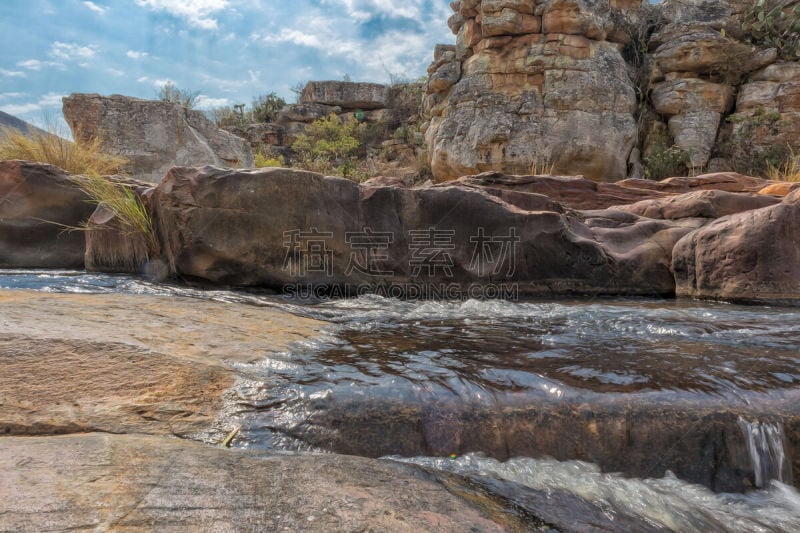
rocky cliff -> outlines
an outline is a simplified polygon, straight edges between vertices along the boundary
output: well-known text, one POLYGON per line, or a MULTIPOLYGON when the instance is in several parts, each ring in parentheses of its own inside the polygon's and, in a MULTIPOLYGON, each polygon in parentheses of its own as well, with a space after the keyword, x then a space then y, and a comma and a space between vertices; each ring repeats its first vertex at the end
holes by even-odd
MULTIPOLYGON (((651 178, 707 169, 755 172, 800 147, 800 64, 790 42, 764 38, 758 6, 739 0, 668 0, 656 6, 633 0, 459 0, 451 3, 454 13, 448 24, 457 37, 455 46, 437 45, 429 72, 425 110, 428 121, 426 135, 433 173, 439 181, 488 170, 520 174, 535 173, 580 174, 599 181, 642 176, 641 153, 651 178), (674 159, 672 167, 663 167, 665 155, 674 159)), ((773 0, 775 25, 800 14, 798 0, 773 0)))
POLYGON ((253 167, 253 156, 250 147, 243 139, 219 129, 199 111, 190 110, 174 103, 140 99, 116 95, 106 97, 95 94, 73 94, 63 99, 63 112, 75 139, 89 139, 100 136, 107 152, 124 157, 129 160, 128 171, 133 177, 154 182, 159 181, 168 170, 175 165, 205 163, 230 167, 249 168, 253 167))

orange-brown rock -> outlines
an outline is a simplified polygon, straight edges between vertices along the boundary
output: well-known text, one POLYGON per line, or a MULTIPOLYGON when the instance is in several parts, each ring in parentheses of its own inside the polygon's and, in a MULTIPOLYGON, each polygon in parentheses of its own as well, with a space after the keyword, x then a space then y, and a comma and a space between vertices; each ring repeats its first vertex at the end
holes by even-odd
POLYGON ((777 205, 721 218, 681 239, 674 248, 672 262, 679 296, 759 302, 776 302, 796 305, 800 303, 800 194, 797 190, 788 195, 777 205))
POLYGON ((622 45, 629 37, 623 29, 627 6, 613 6, 606 0, 550 0, 541 3, 501 0, 453 2, 457 16, 451 20, 451 28, 458 33, 453 57, 444 62, 438 53, 429 71, 430 81, 425 106, 429 124, 425 132, 434 176, 439 182, 486 171, 526 174, 536 172, 536 166, 553 167, 553 172, 566 175, 581 174, 596 180, 620 179, 628 175, 628 162, 635 141, 636 125, 633 116, 636 109, 636 94, 621 53, 622 45))
POLYGON ((316 334, 318 322, 266 308, 254 307, 246 313, 229 304, 176 297, 56 294, 5 290, 0 295, 0 321, 3 325, 3 337, 0 341, 0 364, 5 379, 0 380, 0 433, 21 435, 87 432, 170 434, 196 437, 214 435, 220 428, 213 427, 222 407, 222 394, 235 380, 227 362, 253 360, 290 342, 316 334))
POLYGON ((800 187, 800 182, 779 182, 765 187, 757 192, 760 194, 783 197, 800 187))
POLYGON ((523 517, 453 478, 446 486, 420 468, 392 462, 327 454, 305 455, 268 455, 260 451, 222 449, 163 436, 90 434, 53 437, 4 437, 0 452, 0 531, 26 531, 90 529, 108 531, 447 531, 525 531, 541 521, 527 515, 523 517), (459 491, 471 498, 458 497, 459 491))

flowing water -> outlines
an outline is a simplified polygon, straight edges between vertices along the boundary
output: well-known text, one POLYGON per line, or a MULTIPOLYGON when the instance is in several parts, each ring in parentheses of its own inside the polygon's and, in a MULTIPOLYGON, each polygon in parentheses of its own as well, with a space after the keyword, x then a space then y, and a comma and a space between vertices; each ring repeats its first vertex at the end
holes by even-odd
MULTIPOLYGON (((131 278, 70 272, 0 271, 0 287, 56 292, 115 292, 168 295, 273 307, 328 322, 319 338, 294 345, 290 351, 258 354, 254 364, 235 363, 241 377, 227 396, 223 423, 242 427, 235 446, 266 449, 330 451, 414 462, 427 468, 480 479, 521 506, 535 494, 569 494, 607 518, 633 516, 655 530, 696 531, 800 531, 800 497, 794 487, 800 468, 800 318, 799 309, 687 301, 636 299, 521 301, 398 301, 370 295, 350 300, 302 302, 271 295, 152 284, 131 278)), ((566 523, 569 511, 550 522, 578 530, 598 529, 566 523)))

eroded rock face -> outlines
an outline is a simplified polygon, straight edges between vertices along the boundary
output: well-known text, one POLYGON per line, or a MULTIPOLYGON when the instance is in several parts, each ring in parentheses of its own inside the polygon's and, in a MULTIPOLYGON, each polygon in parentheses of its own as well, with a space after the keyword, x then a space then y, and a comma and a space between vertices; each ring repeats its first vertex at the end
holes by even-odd
POLYGON ((218 128, 199 111, 189 110, 179 105, 168 102, 145 100, 117 95, 106 97, 95 94, 73 94, 63 99, 63 112, 75 139, 101 138, 107 152, 124 157, 129 160, 128 170, 134 177, 157 183, 172 166, 190 164, 213 164, 232 167, 249 168, 253 167, 253 156, 250 146, 245 140, 218 128))
POLYGON ((75 184, 73 176, 54 166, 24 161, 0 161, 0 268, 83 268, 85 245, 83 233, 78 229, 91 215, 95 208, 88 200, 87 195, 75 184))
POLYGON ((673 267, 679 296, 726 299, 731 300, 787 303, 797 305, 800 301, 800 195, 797 190, 785 197, 780 204, 719 219, 680 240, 673 251, 673 267))
POLYGON ((526 197, 528 204, 517 207, 478 187, 455 186, 408 189, 393 187, 361 187, 350 181, 293 170, 230 171, 212 167, 194 168, 174 168, 154 192, 154 203, 168 257, 175 273, 232 285, 260 285, 279 289, 307 284, 350 288, 391 284, 429 284, 516 283, 524 294, 671 294, 674 283, 669 269, 670 251, 677 240, 698 226, 695 222, 653 220, 619 212, 615 215, 592 215, 592 221, 541 195, 526 197), (518 243, 515 254, 496 264, 476 253, 475 244, 481 237, 495 243, 508 238, 518 243), (353 248, 353 234, 371 244, 370 269, 366 269, 358 247, 353 248), (318 253, 305 245, 315 244, 318 253))
POLYGON ((733 125, 732 135, 740 134, 748 136, 755 146, 767 150, 771 147, 789 147, 796 151, 800 150, 800 62, 777 62, 753 73, 739 91, 736 103, 736 120, 733 125))
MULTIPOLYGON (((423 470, 409 465, 334 455, 292 455, 265 456, 259 452, 214 448, 167 437, 96 434, 61 437, 5 437, 0 452, 0 473, 5 481, 0 488, 0 529, 11 531, 52 529, 151 530, 276 531, 363 531, 375 529, 386 531, 483 531, 530 530, 531 523, 507 511, 491 516, 475 496, 469 501, 454 495, 423 470)), ((484 505, 491 509, 491 501, 486 497, 484 505)))
POLYGON ((554 1, 539 3, 484 0, 452 3, 456 14, 450 21, 451 29, 458 35, 455 48, 438 48, 431 66, 426 107, 431 122, 426 134, 435 179, 446 180, 490 170, 521 174, 536 173, 536 167, 553 167, 553 173, 584 175, 597 180, 621 179, 627 175, 627 164, 636 136, 634 114, 636 107, 635 90, 620 50, 626 40, 624 11, 634 6, 613 7, 606 0, 554 1))

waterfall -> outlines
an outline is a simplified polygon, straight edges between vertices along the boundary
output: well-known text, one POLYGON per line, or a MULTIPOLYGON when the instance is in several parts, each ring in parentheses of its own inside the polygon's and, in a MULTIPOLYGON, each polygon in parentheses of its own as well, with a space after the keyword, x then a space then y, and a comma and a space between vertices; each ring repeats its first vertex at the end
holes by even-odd
POLYGON ((791 484, 791 470, 784 447, 784 432, 781 424, 756 421, 750 422, 740 417, 739 422, 741 428, 744 433, 755 477, 756 488, 764 488, 772 479, 791 484))

